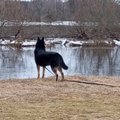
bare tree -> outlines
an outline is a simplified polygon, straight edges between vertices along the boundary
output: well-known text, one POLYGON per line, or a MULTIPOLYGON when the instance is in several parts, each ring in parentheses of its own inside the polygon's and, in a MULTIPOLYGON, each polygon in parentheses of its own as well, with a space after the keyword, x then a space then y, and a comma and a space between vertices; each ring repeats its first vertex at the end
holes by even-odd
POLYGON ((95 33, 99 36, 104 36, 104 34, 108 34, 108 35, 114 30, 118 29, 120 19, 120 15, 119 11, 120 7, 116 0, 69 0, 68 2, 69 4, 67 5, 72 5, 69 7, 67 7, 73 11, 70 12, 71 20, 74 20, 80 23, 80 27, 77 27, 77 29, 81 29, 76 31, 81 31, 82 28, 82 31, 86 30, 87 32, 91 32, 91 34, 95 33))

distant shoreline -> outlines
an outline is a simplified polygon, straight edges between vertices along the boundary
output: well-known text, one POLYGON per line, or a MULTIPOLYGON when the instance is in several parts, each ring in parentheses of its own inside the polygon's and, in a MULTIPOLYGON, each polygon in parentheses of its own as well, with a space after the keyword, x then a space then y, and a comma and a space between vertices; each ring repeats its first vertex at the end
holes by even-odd
MULTIPOLYGON (((81 40, 73 38, 47 38, 45 39, 46 45, 47 46, 49 46, 50 47, 56 44, 60 44, 66 46, 77 47, 81 46, 86 47, 114 47, 116 45, 120 45, 120 41, 112 39, 101 40, 97 40, 96 38, 96 40, 92 39, 88 40, 82 40, 81 38, 81 40)), ((30 39, 23 40, 19 38, 19 40, 15 39, 17 40, 12 39, 14 40, 8 40, 10 39, 2 40, 1 38, 0 42, 0 46, 5 46, 20 47, 28 47, 35 46, 36 42, 36 40, 28 40, 30 39)))

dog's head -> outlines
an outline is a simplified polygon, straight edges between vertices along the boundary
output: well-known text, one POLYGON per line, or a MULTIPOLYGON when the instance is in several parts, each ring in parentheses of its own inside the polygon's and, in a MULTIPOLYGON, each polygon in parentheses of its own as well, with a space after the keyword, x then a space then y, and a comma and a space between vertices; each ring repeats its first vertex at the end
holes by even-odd
POLYGON ((37 39, 36 48, 45 49, 45 45, 44 38, 43 36, 41 40, 39 37, 37 39))

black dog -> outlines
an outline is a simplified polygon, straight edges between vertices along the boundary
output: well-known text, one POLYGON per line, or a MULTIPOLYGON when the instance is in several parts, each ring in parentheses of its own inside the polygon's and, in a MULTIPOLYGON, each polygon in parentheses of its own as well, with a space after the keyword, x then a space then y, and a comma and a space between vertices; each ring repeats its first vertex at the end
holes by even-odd
POLYGON ((61 55, 59 53, 55 52, 48 52, 45 50, 45 46, 44 37, 40 40, 40 38, 38 37, 35 50, 34 52, 35 56, 35 61, 37 66, 38 74, 38 80, 40 77, 40 66, 41 66, 43 67, 43 71, 42 78, 44 78, 45 71, 45 67, 48 65, 50 65, 53 72, 55 73, 56 77, 56 81, 58 80, 58 76, 57 72, 58 70, 61 74, 62 78, 63 81, 64 79, 64 75, 62 71, 62 68, 66 70, 68 69, 68 66, 66 66, 61 55))

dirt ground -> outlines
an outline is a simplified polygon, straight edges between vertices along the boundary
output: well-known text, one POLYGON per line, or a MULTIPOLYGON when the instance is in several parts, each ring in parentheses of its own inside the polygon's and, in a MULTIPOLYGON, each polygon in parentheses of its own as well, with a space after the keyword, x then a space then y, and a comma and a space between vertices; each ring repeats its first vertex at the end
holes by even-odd
POLYGON ((63 82, 59 80, 60 81, 56 82, 54 77, 50 77, 45 79, 37 80, 38 79, 10 80, 4 80, 0 81, 0 120, 120 120, 120 78, 114 77, 95 77, 89 76, 91 77, 77 76, 72 76, 70 77, 66 77, 66 78, 63 82))

